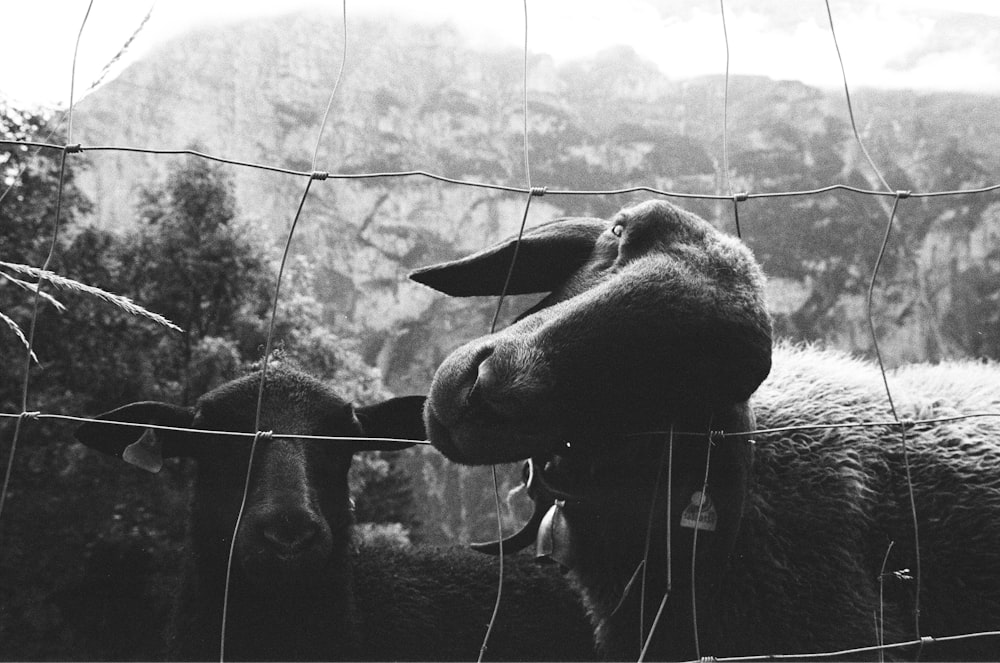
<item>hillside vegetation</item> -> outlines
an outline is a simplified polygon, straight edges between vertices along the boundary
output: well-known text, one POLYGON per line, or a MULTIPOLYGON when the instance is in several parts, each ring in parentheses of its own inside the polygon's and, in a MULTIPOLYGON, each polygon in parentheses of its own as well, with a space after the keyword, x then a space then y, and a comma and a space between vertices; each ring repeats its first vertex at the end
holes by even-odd
MULTIPOLYGON (((96 150, 76 155, 56 271, 127 295, 178 319, 189 332, 183 337, 78 300, 62 316, 47 311, 39 323, 41 365, 32 379, 32 406, 86 416, 147 397, 188 401, 259 358, 280 254, 307 181, 302 177, 175 156, 96 150), (202 271, 176 269, 169 256, 202 271)), ((642 185, 691 194, 766 193, 811 190, 835 184, 881 189, 852 133, 843 92, 761 77, 733 77, 728 90, 728 142, 723 139, 724 78, 674 80, 624 46, 561 65, 539 52, 529 57, 527 117, 531 183, 552 190, 607 190, 642 185)), ((496 303, 493 299, 446 300, 405 279, 411 269, 466 254, 518 230, 526 196, 414 177, 313 181, 294 238, 278 311, 277 347, 358 399, 426 392, 436 366, 455 346, 488 330, 496 303)), ((193 149, 230 159, 310 172, 319 129, 343 50, 340 25, 326 15, 295 14, 276 19, 201 30, 168 43, 78 103, 73 140, 87 146, 193 149)), ((351 21, 345 72, 317 153, 316 170, 342 174, 420 170, 464 180, 525 187, 522 52, 472 50, 455 29, 384 21, 351 21)), ((144 567, 148 559, 130 557, 129 541, 160 556, 149 592, 161 597, 178 565, 188 467, 178 462, 157 483, 71 445, 71 429, 53 424, 34 428, 18 458, 3 531, 0 633, 12 658, 65 658, 111 614, 73 615, 57 607, 67 584, 87 593, 81 558, 100 570, 102 548, 144 567)), ((881 348, 889 364, 967 356, 1000 359, 1000 197, 992 193, 901 200, 873 303, 881 348)), ((823 194, 750 200, 739 204, 740 231, 770 276, 770 302, 779 334, 873 354, 864 304, 892 200, 833 190, 823 194)), ((988 96, 854 90, 854 110, 866 147, 893 190, 926 192, 975 188, 1000 182, 1000 99, 988 96)), ((369 457, 353 479, 363 520, 403 524, 399 538, 431 543, 465 542, 495 536, 493 487, 487 469, 452 466, 432 450, 419 448, 395 457, 369 457)), ((0 208, 0 220, 16 222, 0 246, 0 259, 39 265, 44 258, 56 178, 56 160, 29 169, 38 198, 12 196, 0 208)), ((549 195, 532 200, 529 226, 563 215, 605 216, 648 195, 549 195)), ((3 335, 0 349, 17 360, 0 392, 5 413, 19 410, 22 348, 13 336, 3 335)), ((673 199, 731 233, 736 231, 732 202, 673 199)), ((27 329, 31 311, 22 292, 0 278, 0 309, 27 329)), ((5 135, 40 140, 47 128, 38 118, 5 124, 5 135)), ((91 635, 93 657, 140 657, 140 649, 111 651, 91 635)), ((518 483, 520 468, 501 468, 501 496, 518 483)), ((503 515, 508 529, 525 517, 525 505, 514 502, 503 515)), ((519 296, 506 303, 501 325, 533 300, 519 296)), ((155 601, 141 617, 152 630, 164 607, 155 601)), ((5 175, 23 157, 10 152, 0 164, 5 175)), ((0 440, 13 428, 0 421, 0 440)))

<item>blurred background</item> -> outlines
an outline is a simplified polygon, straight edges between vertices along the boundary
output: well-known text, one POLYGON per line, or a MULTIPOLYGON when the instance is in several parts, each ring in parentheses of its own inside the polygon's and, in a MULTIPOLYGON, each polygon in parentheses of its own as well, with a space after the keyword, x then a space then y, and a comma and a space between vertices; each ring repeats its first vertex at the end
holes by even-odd
MULTIPOLYGON (((234 160, 310 172, 326 105, 342 63, 345 69, 317 153, 317 169, 341 174, 421 170, 452 178, 524 187, 524 84, 531 182, 550 189, 603 190, 642 185, 691 194, 776 193, 844 184, 871 190, 883 188, 854 137, 825 4, 781 0, 725 3, 730 54, 729 82, 720 2, 530 2, 526 79, 523 3, 373 2, 347 8, 347 61, 341 3, 192 3, 95 2, 82 32, 71 117, 68 109, 74 45, 87 2, 36 2, 11 7, 2 31, 8 56, 0 77, 0 139, 135 148, 191 149, 234 160)), ((41 267, 50 249, 60 180, 63 188, 52 272, 128 297, 177 323, 185 333, 173 332, 81 293, 53 291, 64 311, 44 301, 38 315, 28 396, 29 410, 89 416, 131 401, 153 399, 185 404, 252 366, 262 355, 282 248, 306 184, 305 178, 187 156, 93 149, 70 155, 61 174, 59 150, 0 146, 0 261, 41 267)), ((356 403, 426 391, 436 366, 455 346, 487 332, 497 303, 491 299, 449 300, 406 280, 411 269, 461 256, 518 231, 526 196, 411 177, 314 181, 294 235, 277 310, 277 356, 331 382, 356 403)), ((99 456, 74 443, 70 423, 24 422, 0 530, 0 656, 6 659, 137 658, 165 617, 165 597, 182 559, 190 464, 173 460, 157 477, 99 456)), ((953 191, 1000 182, 1000 8, 989 2, 831 2, 859 132, 876 165, 894 190, 953 191)), ((1000 360, 1000 196, 990 193, 902 200, 872 302, 881 349, 888 365, 966 357, 1000 360)), ((864 302, 893 199, 836 192, 752 200, 739 205, 741 233, 769 274, 769 299, 779 335, 873 355, 864 302)), ((429 448, 367 456, 357 461, 351 479, 365 533, 409 544, 461 544, 493 537, 497 526, 489 468, 454 467, 429 448)), ((650 194, 571 196, 550 194, 532 201, 528 225, 567 215, 606 216, 650 194)), ((12 325, 0 323, 0 413, 20 413, 26 352, 12 325)), ((31 327, 33 297, 0 265, 0 312, 25 332, 31 327)), ((728 232, 735 232, 732 202, 673 199, 728 232)), ((524 503, 504 506, 504 528, 513 529, 528 515, 524 503)), ((0 459, 8 456, 15 423, 0 418, 0 459)), ((518 485, 519 467, 500 468, 500 496, 518 485)), ((503 322, 533 302, 521 296, 505 303, 503 322)))

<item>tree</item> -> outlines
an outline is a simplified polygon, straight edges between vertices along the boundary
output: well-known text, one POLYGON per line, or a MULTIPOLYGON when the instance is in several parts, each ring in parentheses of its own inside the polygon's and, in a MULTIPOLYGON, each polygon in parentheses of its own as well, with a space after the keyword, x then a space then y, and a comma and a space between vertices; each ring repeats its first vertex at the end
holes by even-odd
MULTIPOLYGON (((0 234, 4 238, 0 250, 0 259, 39 266, 44 262, 51 241, 59 190, 61 153, 53 149, 42 149, 20 145, 16 146, 0 146, 0 234)), ((42 142, 60 145, 65 139, 60 128, 49 115, 37 112, 15 109, 0 102, 0 140, 42 142)), ((91 203, 76 185, 76 171, 84 164, 82 155, 71 155, 62 174, 61 226, 72 228, 82 216, 90 212, 91 203)), ((62 233, 61 246, 67 242, 66 234, 62 233)))
MULTIPOLYGON (((79 219, 91 209, 91 203, 76 186, 75 174, 82 161, 76 156, 68 159, 65 169, 61 169, 61 154, 57 150, 19 146, 0 146, 0 260, 39 268, 43 265, 51 249, 60 189, 60 170, 62 174, 60 229, 49 268, 57 271, 62 250, 69 242, 79 219)), ((15 282, 27 280, 4 271, 0 279, 0 310, 10 321, 0 320, 0 356, 8 358, 5 374, 8 379, 0 387, 0 404, 11 405, 18 400, 15 394, 23 376, 23 362, 10 359, 24 357, 24 349, 14 330, 14 324, 27 336, 32 315, 34 296, 15 282)), ((49 116, 0 104, 0 140, 46 142, 58 145, 64 138, 49 116)))
MULTIPOLYGON (((87 456, 70 443, 69 426, 46 422, 25 423, 15 455, 12 448, 10 420, 0 420, 0 459, 13 461, 13 473, 0 526, 0 630, 6 655, 21 659, 68 658, 82 651, 82 633, 75 632, 65 610, 94 604, 56 607, 58 591, 77 581, 94 545, 126 532, 138 539, 164 541, 171 523, 162 515, 176 510, 176 503, 166 507, 170 491, 146 492, 140 482, 100 459, 87 456), (129 505, 127 513, 115 507, 129 505)), ((75 175, 83 157, 73 154, 62 168, 59 151, 6 145, 0 151, 0 261, 39 269, 53 248, 49 269, 59 276, 117 292, 116 254, 122 246, 118 237, 82 225, 91 203, 77 187, 75 175), (52 241, 61 181, 59 237, 52 241)), ((45 298, 39 310, 34 345, 39 362, 33 365, 28 407, 42 411, 87 414, 131 383, 124 370, 133 354, 140 351, 132 316, 101 301, 48 286, 43 289, 65 303, 65 310, 57 309, 45 298)), ((0 139, 59 143, 65 140, 48 115, 0 106, 0 139)), ((0 412, 19 411, 25 352, 19 340, 0 322, 0 357, 4 358, 3 379, 0 383, 0 412)), ((33 313, 35 295, 14 282, 16 278, 33 284, 34 278, 6 269, 0 280, 0 311, 28 330, 33 313)), ((107 649, 87 649, 94 658, 106 658, 107 649)))
POLYGON ((185 330, 174 345, 176 352, 168 362, 173 378, 178 382, 182 401, 188 403, 196 394, 192 391, 191 372, 196 349, 205 338, 232 336, 242 314, 261 316, 266 309, 268 280, 262 251, 253 243, 245 226, 238 222, 231 181, 222 167, 200 158, 188 157, 171 168, 164 182, 142 190, 138 212, 140 223, 133 250, 123 266, 135 295, 154 309, 161 312, 185 330))
MULTIPOLYGON (((238 218, 228 178, 222 168, 191 158, 171 169, 164 182, 143 192, 139 230, 127 237, 79 222, 89 204, 74 187, 71 168, 64 177, 64 224, 53 263, 62 276, 128 296, 177 321, 187 333, 169 332, 108 305, 79 297, 58 314, 49 306, 38 321, 35 348, 41 360, 31 391, 31 407, 39 410, 91 415, 132 400, 188 401, 259 361, 274 294, 273 269, 238 218)), ((184 536, 184 512, 191 466, 172 459, 156 480, 72 444, 72 426, 29 421, 15 457, 13 480, 0 527, 0 576, 11 580, 0 584, 0 637, 9 656, 22 659, 67 658, 86 650, 94 658, 107 658, 117 643, 88 640, 101 615, 118 614, 99 602, 108 583, 132 587, 149 614, 128 616, 135 622, 162 623, 166 598, 163 588, 171 586, 184 536), (126 561, 138 554, 141 564, 121 564, 126 561), (87 577, 83 568, 98 568, 87 577)), ((379 372, 361 359, 355 330, 325 328, 312 264, 293 258, 289 281, 283 287, 276 337, 281 356, 332 382, 350 400, 368 402, 387 396, 379 372)), ((0 206, 4 235, 0 260, 39 265, 47 253, 59 161, 50 155, 13 150, 3 153, 4 176, 16 183, 0 206)), ((356 464, 352 483, 365 519, 400 521, 405 528, 414 529, 409 478, 399 464, 399 454, 369 454, 356 464)), ((30 320, 30 294, 0 277, 0 309, 30 320)), ((4 412, 19 409, 18 361, 11 361, 0 390, 4 412)), ((4 118, 5 136, 45 130, 41 119, 4 118)), ((15 336, 0 335, 4 357, 24 357, 15 336)), ((7 451, 8 420, 0 420, 0 450, 7 451)))

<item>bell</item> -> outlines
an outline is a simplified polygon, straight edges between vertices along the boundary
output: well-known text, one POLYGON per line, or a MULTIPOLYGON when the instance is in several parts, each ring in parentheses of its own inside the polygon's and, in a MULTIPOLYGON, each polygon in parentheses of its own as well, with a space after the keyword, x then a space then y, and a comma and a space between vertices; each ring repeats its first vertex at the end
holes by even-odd
POLYGON ((544 516, 538 531, 536 546, 536 557, 551 560, 567 568, 573 568, 575 560, 571 543, 571 534, 564 513, 565 502, 557 499, 544 516))

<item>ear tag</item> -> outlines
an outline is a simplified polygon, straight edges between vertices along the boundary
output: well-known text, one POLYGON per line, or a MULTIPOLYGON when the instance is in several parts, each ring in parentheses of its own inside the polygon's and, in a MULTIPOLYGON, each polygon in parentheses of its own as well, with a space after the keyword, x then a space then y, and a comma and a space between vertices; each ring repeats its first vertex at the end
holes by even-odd
POLYGON ((536 557, 554 561, 567 568, 572 568, 574 559, 572 553, 570 532, 563 511, 564 502, 558 499, 548 511, 544 517, 539 527, 536 546, 536 557))
POLYGON ((162 448, 162 441, 153 429, 147 428, 139 439, 126 447, 122 455, 123 460, 137 467, 153 473, 159 472, 163 467, 162 448))
POLYGON ((691 496, 690 504, 682 512, 680 527, 710 531, 715 531, 718 523, 718 515, 713 503, 707 493, 696 491, 691 496))

